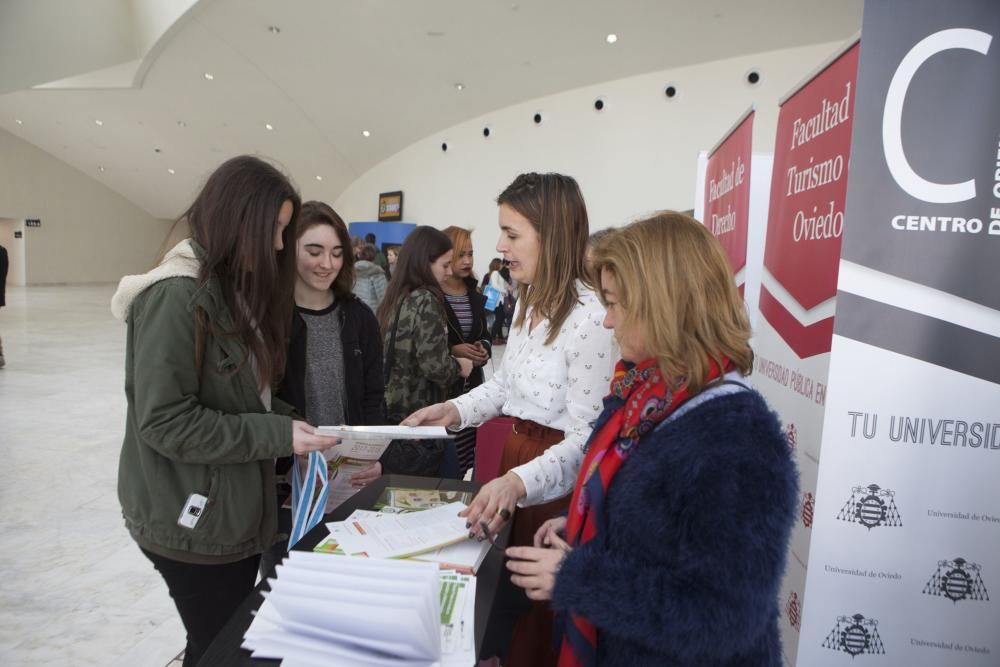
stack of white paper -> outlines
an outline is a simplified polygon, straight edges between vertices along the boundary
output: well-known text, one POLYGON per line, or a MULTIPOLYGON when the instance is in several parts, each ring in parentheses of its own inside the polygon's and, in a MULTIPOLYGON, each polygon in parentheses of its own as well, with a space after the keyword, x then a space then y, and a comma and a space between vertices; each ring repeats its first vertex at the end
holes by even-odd
MULTIPOLYGON (((389 516, 398 516, 379 511, 355 510, 346 520, 337 522, 329 522, 325 524, 331 534, 314 547, 315 552, 367 557, 371 555, 366 550, 375 548, 371 542, 365 542, 365 535, 359 535, 358 531, 370 522, 389 516)), ((410 556, 409 559, 438 563, 440 567, 453 570, 465 574, 476 574, 480 566, 488 554, 491 544, 487 541, 481 542, 464 537, 460 541, 437 549, 410 556)), ((463 533, 467 535, 463 524, 463 533)))
POLYGON ((467 506, 462 503, 451 503, 436 508, 407 514, 379 514, 355 512, 350 520, 343 522, 338 536, 340 545, 346 554, 363 554, 373 558, 405 558, 435 550, 448 545, 468 540, 468 530, 465 525, 466 520, 457 514, 467 506))
POLYGON ((441 596, 438 568, 434 564, 397 561, 334 558, 320 554, 293 551, 276 569, 277 579, 269 580, 271 591, 244 637, 243 647, 252 651, 254 657, 281 659, 284 665, 347 665, 372 666, 395 665, 427 666, 440 662, 442 653, 441 596))

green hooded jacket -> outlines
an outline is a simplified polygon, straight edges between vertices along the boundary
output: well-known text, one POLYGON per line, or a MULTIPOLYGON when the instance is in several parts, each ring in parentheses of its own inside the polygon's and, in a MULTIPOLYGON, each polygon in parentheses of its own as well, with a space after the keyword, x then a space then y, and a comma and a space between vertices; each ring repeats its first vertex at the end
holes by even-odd
POLYGON ((206 334, 201 374, 195 365, 195 311, 200 308, 216 330, 231 330, 233 321, 214 279, 199 288, 195 280, 201 248, 186 240, 172 250, 161 265, 145 275, 124 277, 112 303, 112 311, 127 322, 125 381, 127 416, 119 467, 118 494, 127 528, 138 544, 153 553, 189 563, 230 563, 262 552, 274 542, 277 525, 274 472, 274 458, 292 455, 292 408, 274 398, 268 412, 250 362, 244 362, 245 351, 236 338, 206 334), (193 529, 178 525, 178 520, 192 493, 207 497, 207 502, 193 529))

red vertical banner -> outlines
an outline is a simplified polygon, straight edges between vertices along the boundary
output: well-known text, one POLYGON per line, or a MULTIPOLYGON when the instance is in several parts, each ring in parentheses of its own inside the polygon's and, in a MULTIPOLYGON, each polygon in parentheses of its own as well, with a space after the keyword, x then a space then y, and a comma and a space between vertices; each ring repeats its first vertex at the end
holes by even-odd
POLYGON ((750 175, 754 111, 750 110, 712 151, 708 157, 705 182, 703 222, 720 242, 726 253, 742 296, 745 290, 750 200, 750 175))
POLYGON ((801 494, 798 517, 792 532, 788 563, 780 594, 783 610, 780 623, 786 665, 814 664, 797 660, 801 623, 809 612, 810 598, 805 594, 812 530, 816 518, 817 486, 837 291, 837 281, 843 231, 848 164, 850 155, 859 47, 857 41, 848 44, 785 98, 779 113, 770 186, 770 199, 754 343, 754 383, 781 418, 800 473, 801 494))
POLYGON ((833 332, 833 305, 837 288, 837 273, 842 240, 859 46, 854 45, 785 101, 781 107, 777 128, 760 305, 760 312, 801 359, 829 351, 833 332))

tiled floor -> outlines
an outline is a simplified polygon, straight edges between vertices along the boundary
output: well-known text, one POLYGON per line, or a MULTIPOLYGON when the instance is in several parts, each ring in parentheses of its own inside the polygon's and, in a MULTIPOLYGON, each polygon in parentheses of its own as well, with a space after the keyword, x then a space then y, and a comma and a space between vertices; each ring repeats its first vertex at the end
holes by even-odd
MULTIPOLYGON (((184 648, 184 631, 163 583, 124 530, 116 494, 117 462, 124 424, 123 362, 125 326, 111 317, 108 303, 115 287, 103 286, 7 288, 7 307, 0 310, 0 329, 7 366, 0 370, 0 449, 5 459, 0 478, 0 666, 19 667, 109 665, 113 667, 164 667, 184 648)), ((494 351, 499 365, 503 348, 494 351)))
POLYGON ((8 667, 54 665, 110 665, 116 667, 164 667, 184 646, 184 632, 164 584, 124 530, 116 495, 117 462, 124 422, 123 364, 125 327, 111 317, 108 304, 114 287, 110 286, 7 288, 7 307, 0 309, 0 329, 7 366, 0 370, 0 450, 5 460, 0 473, 0 664, 8 667))

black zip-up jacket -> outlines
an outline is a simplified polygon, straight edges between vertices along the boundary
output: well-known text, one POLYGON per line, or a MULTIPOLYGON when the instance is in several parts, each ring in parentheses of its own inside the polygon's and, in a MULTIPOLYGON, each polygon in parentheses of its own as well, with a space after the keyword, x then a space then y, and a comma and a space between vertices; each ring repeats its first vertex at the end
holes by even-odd
MULTIPOLYGON (((348 299, 339 299, 337 309, 341 326, 341 336, 344 359, 345 387, 345 423, 349 425, 379 425, 385 423, 385 411, 382 338, 376 318, 371 309, 352 294, 348 299)), ((278 392, 279 398, 292 405, 301 414, 306 414, 306 402, 304 385, 306 369, 307 327, 297 309, 293 318, 286 373, 278 392)))
MULTIPOLYGON (((472 328, 468 337, 463 337, 461 327, 456 315, 448 303, 446 310, 448 322, 448 343, 449 347, 464 343, 471 343, 482 342, 487 352, 492 356, 492 338, 486 322, 485 309, 486 298, 477 289, 477 281, 470 277, 463 280, 466 286, 473 317, 472 328)), ((454 398, 485 382, 483 367, 474 367, 468 379, 461 379, 455 383, 450 392, 449 398, 454 398)))
MULTIPOLYGON (((345 423, 349 425, 380 425, 385 423, 385 411, 382 344, 378 322, 370 308, 353 294, 349 298, 338 300, 337 310, 340 321, 345 380, 345 423)), ((300 415, 306 415, 306 403, 304 383, 306 370, 307 327, 297 309, 294 313, 285 375, 277 392, 279 398, 293 406, 300 415)), ((292 457, 287 457, 276 460, 276 473, 282 476, 291 466, 292 457)), ((291 490, 279 484, 278 497, 279 505, 291 490)))

